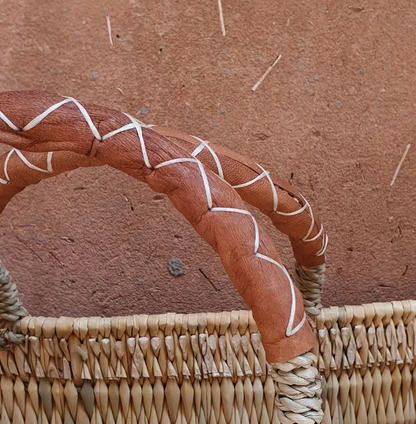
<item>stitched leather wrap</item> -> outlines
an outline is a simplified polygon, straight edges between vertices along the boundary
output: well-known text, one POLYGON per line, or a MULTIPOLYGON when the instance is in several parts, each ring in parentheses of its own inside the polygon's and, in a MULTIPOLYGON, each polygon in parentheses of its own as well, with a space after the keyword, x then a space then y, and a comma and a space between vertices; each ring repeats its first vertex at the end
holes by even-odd
MULTIPOLYGON (((231 185, 240 185, 261 175, 261 168, 247 159, 221 147, 209 144, 221 163, 224 180, 218 177, 218 165, 209 149, 205 148, 196 155, 205 166, 206 178, 212 200, 212 208, 208 205, 206 187, 200 167, 196 162, 173 162, 157 168, 162 163, 183 158, 192 160, 191 152, 201 143, 196 139, 172 129, 140 127, 151 167, 146 167, 137 131, 133 128, 118 133, 102 141, 97 140, 77 105, 69 101, 49 114, 28 131, 16 131, 0 118, 0 141, 21 151, 28 162, 41 169, 47 169, 48 152, 54 152, 51 158, 52 172, 40 172, 27 166, 18 154, 7 154, 0 158, 0 178, 9 184, 0 184, 0 212, 4 209, 13 196, 29 185, 38 183, 43 179, 80 167, 108 165, 120 170, 140 181, 147 183, 154 191, 166 194, 174 205, 219 255, 223 265, 233 284, 252 311, 260 332, 268 361, 274 363, 287 361, 311 349, 317 343, 308 318, 293 335, 287 335, 289 321, 292 313, 294 329, 304 318, 303 299, 296 287, 292 289, 288 276, 281 267, 255 254, 255 226, 250 215, 215 208, 245 209, 243 200, 257 207, 271 218, 275 227, 290 237, 297 261, 305 266, 315 266, 324 263, 324 255, 315 256, 325 244, 325 236, 310 207, 296 191, 275 177, 269 176, 278 194, 278 211, 285 213, 302 212, 291 215, 280 215, 273 210, 273 199, 270 179, 262 178, 249 186, 233 189, 231 185), (309 242, 302 241, 308 233, 309 242)), ((0 110, 17 128, 23 128, 34 118, 64 99, 60 96, 43 92, 11 92, 0 94, 0 110)), ((107 134, 133 122, 125 115, 116 111, 92 105, 83 105, 100 135, 107 134)), ((258 226, 258 253, 280 264, 279 256, 267 234, 258 226)))

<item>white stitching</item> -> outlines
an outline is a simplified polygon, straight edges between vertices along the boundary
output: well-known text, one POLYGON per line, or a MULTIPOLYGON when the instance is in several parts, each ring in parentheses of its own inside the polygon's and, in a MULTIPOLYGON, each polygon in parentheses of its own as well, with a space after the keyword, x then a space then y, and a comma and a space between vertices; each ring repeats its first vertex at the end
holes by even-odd
MULTIPOLYGON (((305 236, 301 239, 303 242, 307 242, 312 241, 317 238, 320 236, 316 237, 316 236, 311 239, 308 239, 309 236, 313 230, 315 224, 315 220, 313 215, 313 211, 309 204, 306 200, 307 199, 303 198, 306 204, 307 202, 309 206, 309 210, 311 218, 311 224, 305 236)), ((322 227, 320 230, 320 232, 322 228, 323 229, 322 227)))
POLYGON ((141 147, 143 157, 145 164, 147 168, 151 169, 153 168, 149 161, 147 152, 144 139, 143 137, 142 128, 143 125, 138 122, 135 118, 126 113, 123 114, 128 117, 132 122, 137 132, 139 139, 141 147))
POLYGON ((119 133, 123 132, 127 130, 134 129, 135 127, 136 126, 132 123, 119 128, 119 129, 112 131, 101 137, 102 141, 103 141, 119 133))
POLYGON ((12 123, 9 119, 1 110, 0 113, 0 119, 1 119, 12 129, 16 131, 20 131, 20 127, 19 129, 13 122, 12 123))
MULTIPOLYGON (((22 130, 26 131, 34 127, 48 115, 63 105, 71 101, 77 106, 87 123, 95 138, 101 142, 121 132, 135 128, 139 137, 143 158, 147 167, 151 169, 156 169, 178 163, 187 162, 192 162, 197 163, 202 177, 207 198, 208 208, 211 212, 227 212, 238 213, 250 216, 253 222, 255 231, 254 250, 254 255, 258 258, 265 260, 275 265, 283 271, 290 284, 292 302, 289 322, 286 331, 286 336, 290 336, 294 334, 302 327, 306 320, 305 313, 299 324, 293 329, 294 318, 296 313, 296 299, 293 282, 285 267, 271 258, 258 252, 259 246, 259 231, 257 223, 254 217, 248 211, 234 208, 216 207, 212 207, 212 199, 211 192, 207 176, 202 163, 197 158, 177 158, 159 164, 154 167, 150 164, 147 153, 142 131, 142 127, 151 128, 140 123, 134 118, 127 114, 124 114, 131 120, 132 124, 128 124, 103 136, 101 136, 84 107, 76 100, 68 96, 65 100, 52 106, 29 122, 22 130)), ((16 149, 12 149, 6 158, 4 166, 4 170, 7 181, 0 179, 0 183, 7 184, 10 180, 7 170, 7 165, 13 152, 16 152, 26 165, 33 169, 43 172, 49 173, 53 172, 51 159, 53 152, 49 152, 47 158, 47 171, 39 168, 32 164, 25 158, 21 152, 16 149)), ((278 201, 276 189, 270 177, 268 172, 258 165, 263 170, 262 174, 250 181, 234 187, 237 188, 244 187, 253 183, 266 176, 271 184, 273 196, 274 211, 279 214, 289 216, 295 215, 302 212, 309 204, 305 201, 305 206, 299 210, 291 213, 284 213, 277 211, 277 205, 278 201)), ((219 175, 223 179, 223 174, 221 165, 217 156, 207 143, 196 137, 201 143, 200 147, 195 149, 192 155, 196 156, 205 146, 211 153, 217 165, 219 175)), ((22 131, 14 124, 0 110, 0 119, 4 121, 10 128, 16 131, 22 131)), ((325 236, 321 250, 317 252, 316 256, 322 255, 326 250, 328 238, 325 236)), ((311 231, 305 236, 308 237, 311 231)))
POLYGON ((209 142, 205 141, 200 138, 196 136, 191 136, 194 138, 199 141, 200 141, 202 147, 199 151, 197 147, 191 155, 195 157, 198 154, 202 151, 204 147, 210 152, 216 164, 218 173, 221 179, 224 179, 223 169, 218 157, 211 147, 209 146, 209 142))
MULTIPOLYGON (((153 169, 149 161, 141 128, 150 128, 154 125, 145 125, 136 119, 125 113, 125 114, 132 122, 132 124, 128 124, 103 136, 101 136, 92 121, 88 113, 85 109, 77 100, 67 96, 64 100, 52 106, 29 122, 23 129, 19 128, 0 110, 0 119, 4 121, 10 128, 16 131, 27 131, 31 129, 52 112, 68 102, 73 102, 78 108, 84 117, 95 137, 98 141, 103 141, 121 132, 136 128, 139 138, 145 163, 148 168, 153 169)), ((276 188, 268 172, 261 165, 257 164, 263 172, 252 180, 248 182, 233 186, 233 188, 242 188, 252 184, 265 177, 270 181, 273 197, 273 212, 283 216, 294 216, 303 212, 309 207, 311 220, 311 224, 306 235, 300 240, 303 242, 308 242, 316 240, 323 233, 323 227, 321 227, 317 235, 310 239, 308 238, 313 229, 315 222, 312 209, 306 199, 301 195, 305 203, 304 206, 296 211, 287 213, 278 211, 278 196, 276 188)), ((209 150, 215 161, 217 166, 219 176, 223 179, 223 172, 221 164, 215 152, 208 146, 208 142, 198 138, 200 137, 192 136, 202 143, 190 154, 194 157, 200 153, 205 147, 209 150)), ((314 256, 322 256, 326 251, 328 244, 328 236, 324 235, 322 248, 314 256)), ((5 174, 7 174, 7 166, 8 158, 6 158, 5 167, 5 174)), ((6 181, 0 178, 0 183, 7 184, 10 180, 6 181)))
POLYGON ((259 234, 258 225, 255 219, 251 214, 249 211, 234 208, 220 207, 216 207, 211 209, 212 211, 217 212, 231 212, 243 214, 251 217, 255 228, 255 233, 254 250, 254 254, 257 254, 259 246, 259 234))
MULTIPOLYGON (((276 188, 269 174, 270 173, 266 173, 266 177, 268 180, 271 186, 273 197, 273 212, 277 212, 278 202, 278 196, 276 188)), ((256 164, 263 172, 267 172, 266 171, 262 166, 257 163, 256 164)))
POLYGON ((259 258, 267 261, 277 266, 282 270, 286 277, 289 281, 290 285, 291 297, 292 301, 290 314, 289 321, 286 331, 286 336, 291 336, 295 334, 303 325, 306 319, 306 315, 305 312, 302 319, 298 325, 294 329, 293 327, 296 310, 296 296, 293 282, 287 270, 283 265, 271 258, 258 252, 259 244, 259 232, 257 223, 254 217, 253 217, 249 211, 233 208, 216 207, 211 209, 211 211, 218 212, 224 211, 225 212, 231 212, 243 214, 251 217, 254 224, 255 230, 254 255, 259 258))
POLYGON ((274 264, 281 268, 290 283, 290 287, 292 300, 292 305, 289 322, 286 331, 286 336, 290 336, 296 333, 302 326, 306 319, 306 314, 304 313, 303 318, 298 325, 294 329, 293 326, 296 308, 296 299, 293 282, 288 272, 284 266, 280 264, 276 261, 269 257, 256 252, 256 256, 274 264))
POLYGON ((205 148, 205 144, 201 143, 201 144, 197 146, 191 154, 191 156, 195 157, 205 148))
POLYGON ((64 104, 71 102, 72 99, 68 98, 52 106, 45 111, 41 114, 36 117, 25 126, 22 130, 23 131, 27 131, 33 128, 34 127, 51 113, 57 109, 64 104))
POLYGON ((266 171, 264 172, 253 179, 245 183, 243 183, 238 185, 234 185, 231 187, 236 188, 241 188, 246 187, 265 177, 267 175, 268 171, 266 171))
POLYGON ((77 100, 70 97, 66 97, 66 98, 71 100, 78 108, 82 114, 95 138, 100 141, 102 141, 102 138, 98 130, 92 121, 91 118, 86 110, 77 100))
POLYGON ((327 235, 325 235, 323 239, 322 247, 315 255, 315 257, 321 256, 325 254, 326 250, 327 250, 328 244, 329 239, 327 235))
POLYGON ((177 159, 172 159, 161 163, 155 166, 154 169, 158 169, 162 167, 168 166, 175 163, 189 162, 193 163, 197 163, 198 161, 197 159, 191 158, 175 158, 177 159))
POLYGON ((211 192, 208 180, 203 164, 199 161, 198 160, 198 165, 202 176, 205 190, 207 199, 208 209, 211 210, 212 210, 213 205, 212 204, 212 199, 211 192))
POLYGON ((307 209, 308 205, 306 202, 305 205, 299 209, 293 212, 289 212, 285 213, 286 212, 275 211, 275 213, 284 216, 293 216, 297 215, 301 213, 307 209))
MULTIPOLYGON (((314 241, 322 235, 323 231, 323 226, 321 225, 319 232, 313 237, 309 239, 308 238, 312 231, 315 225, 315 219, 313 215, 313 211, 309 203, 304 196, 300 195, 305 203, 303 207, 293 212, 281 212, 277 210, 278 206, 278 194, 275 186, 270 176, 270 172, 264 169, 260 164, 256 163, 263 172, 253 179, 245 183, 231 186, 236 189, 246 187, 256 182, 265 177, 267 177, 271 187, 273 196, 273 212, 282 216, 294 216, 299 214, 303 212, 308 208, 310 213, 311 223, 309 228, 305 236, 300 240, 303 242, 309 242, 314 241)), ((327 234, 323 238, 323 245, 319 251, 314 256, 322 256, 326 252, 329 240, 327 234)), ((202 151, 205 146, 206 145, 200 144, 194 151, 191 155, 195 155, 202 151)), ((199 139, 199 137, 198 140, 203 141, 199 139)))
MULTIPOLYGON (((321 224, 319 232, 313 237, 309 239, 303 238, 302 241, 305 242, 311 242, 317 240, 322 234, 324 229, 322 224, 321 224)), ((310 233, 309 231, 309 233, 308 236, 310 233)))
MULTIPOLYGON (((50 173, 48 168, 45 170, 38 167, 29 162, 23 154, 18 149, 14 149, 14 151, 25 164, 30 168, 34 170, 45 173, 50 173)), ((54 152, 50 152, 48 153, 52 153, 54 152)), ((47 163, 48 165, 48 162, 47 163)))
POLYGON ((175 159, 169 160, 161 163, 155 166, 154 169, 156 169, 176 163, 189 162, 198 164, 199 169, 203 180, 204 187, 206 194, 208 206, 208 209, 211 210, 212 208, 212 199, 211 192, 207 176, 203 165, 198 159, 194 158, 177 158, 175 159))
POLYGON ((10 177, 9 177, 7 168, 9 160, 11 156, 14 152, 14 149, 11 149, 6 157, 4 165, 4 172, 6 179, 6 180, 1 179, 1 183, 4 184, 8 184, 10 181, 10 177))
POLYGON ((52 162, 53 152, 48 152, 47 157, 47 171, 49 174, 53 173, 53 169, 52 162))
POLYGON ((11 156, 15 152, 25 165, 34 170, 44 173, 49 173, 47 174, 53 173, 52 160, 53 152, 48 152, 47 157, 47 170, 38 167, 27 160, 27 159, 20 150, 14 148, 9 151, 4 163, 4 172, 6 180, 0 178, 0 183, 6 185, 10 183, 10 178, 8 172, 8 164, 11 156))

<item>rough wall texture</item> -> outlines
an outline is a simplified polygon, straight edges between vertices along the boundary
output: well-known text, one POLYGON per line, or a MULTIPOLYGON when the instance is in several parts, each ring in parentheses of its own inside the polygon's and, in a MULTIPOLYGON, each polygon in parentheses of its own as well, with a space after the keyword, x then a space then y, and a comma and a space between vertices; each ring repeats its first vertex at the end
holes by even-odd
MULTIPOLYGON (((249 156, 298 186, 319 212, 330 237, 325 305, 415 298, 416 161, 413 144, 394 185, 390 187, 391 179, 407 144, 414 143, 416 96, 416 31, 416 11, 410 1, 363 1, 356 3, 312 0, 297 2, 223 0, 226 37, 221 34, 217 2, 204 0, 193 6, 186 0, 95 2, 74 1, 20 0, 0 2, 0 90, 44 89, 129 112, 145 122, 174 127, 224 145, 249 156), (256 92, 250 90, 279 52, 283 58, 256 92), (114 45, 110 44, 105 16, 110 16, 114 45)), ((78 315, 211 311, 244 307, 212 251, 204 244, 165 198, 110 168, 74 171, 26 190, 11 203, 0 219, 0 257, 20 287, 25 304, 33 314, 56 315, 78 315), (168 273, 168 260, 179 257, 184 263, 185 275, 175 278, 168 273)), ((292 265, 288 242, 260 218, 280 247, 287 265, 292 265)))

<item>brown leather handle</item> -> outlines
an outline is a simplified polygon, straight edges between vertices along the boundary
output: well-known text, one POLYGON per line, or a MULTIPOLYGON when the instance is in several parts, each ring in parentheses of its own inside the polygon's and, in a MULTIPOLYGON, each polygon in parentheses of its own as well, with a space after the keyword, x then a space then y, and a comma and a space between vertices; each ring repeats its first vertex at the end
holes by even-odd
POLYGON ((152 126, 153 130, 166 137, 203 162, 204 165, 231 184, 245 201, 258 209, 270 218, 274 226, 281 232, 289 236, 296 260, 305 267, 315 267, 325 263, 325 255, 328 239, 319 218, 313 212, 310 204, 295 188, 247 158, 226 148, 170 128, 152 126))
MULTIPOLYGON (((301 194, 293 187, 243 156, 223 147, 202 140, 173 129, 161 127, 152 127, 153 130, 164 136, 191 154, 196 156, 207 168, 216 173, 232 185, 246 202, 256 207, 271 219, 275 227, 280 231, 289 236, 297 262, 305 267, 315 267, 325 263, 325 255, 328 239, 317 215, 313 213, 311 206, 301 194), (273 204, 275 194, 278 203, 275 211, 273 204)), ((12 184, 0 198, 0 213, 10 199, 27 185, 24 178, 28 165, 22 160, 15 159, 14 171, 16 175, 12 184)), ((91 156, 77 156, 69 152, 53 159, 60 162, 58 169, 63 172, 82 167, 97 166, 104 165, 91 156)), ((28 158, 28 162, 36 166, 31 185, 58 173, 51 174, 41 167, 47 165, 47 153, 23 152, 23 156, 28 158)), ((0 169, 3 168, 10 151, 0 158, 0 169)))
POLYGON ((163 130, 155 131, 141 124, 133 118, 118 112, 90 105, 83 106, 75 100, 46 93, 31 92, 0 93, 0 133, 1 141, 19 150, 13 150, 4 157, 4 174, 1 185, 0 202, 4 207, 8 200, 25 186, 40 181, 39 174, 55 175, 78 166, 107 164, 123 171, 137 179, 146 182, 153 190, 167 194, 174 205, 190 222, 201 236, 218 252, 225 269, 233 283, 252 311, 260 331, 269 362, 283 362, 309 350, 315 344, 315 337, 305 317, 300 295, 280 261, 277 253, 268 237, 244 208, 244 204, 232 187, 209 170, 205 171, 203 165, 180 146, 160 134, 163 130), (42 158, 46 163, 42 166, 34 165, 42 158))

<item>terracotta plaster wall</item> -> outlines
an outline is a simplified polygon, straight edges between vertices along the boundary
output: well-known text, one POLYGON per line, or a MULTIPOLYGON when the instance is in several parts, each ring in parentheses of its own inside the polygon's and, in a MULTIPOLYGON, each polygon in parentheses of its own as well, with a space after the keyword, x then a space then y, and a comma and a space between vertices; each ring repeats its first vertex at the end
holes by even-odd
MULTIPOLYGON (((0 0, 0 90, 44 89, 129 112, 145 122, 174 127, 224 145, 249 156, 296 185, 317 209, 330 237, 325 305, 334 305, 415 298, 416 159, 415 130, 416 92, 416 9, 411 1, 329 1, 223 0, 226 37, 221 34, 216 0, 193 2, 182 0, 144 1, 0 0), (256 92, 250 90, 279 52, 283 58, 256 92), (413 144, 393 187, 389 183, 408 143, 413 144), (107 14, 111 21, 114 45, 110 44, 106 21, 107 14)), ((166 199, 115 170, 105 167, 71 172, 28 189, 14 199, 0 219, 0 257, 18 283, 24 302, 32 314, 55 315, 88 315, 229 310, 244 307, 216 257, 166 199), (184 263, 185 275, 176 279, 168 273, 168 260, 177 257, 184 263)), ((277 244, 289 269, 292 263, 288 242, 259 217, 277 244)))

